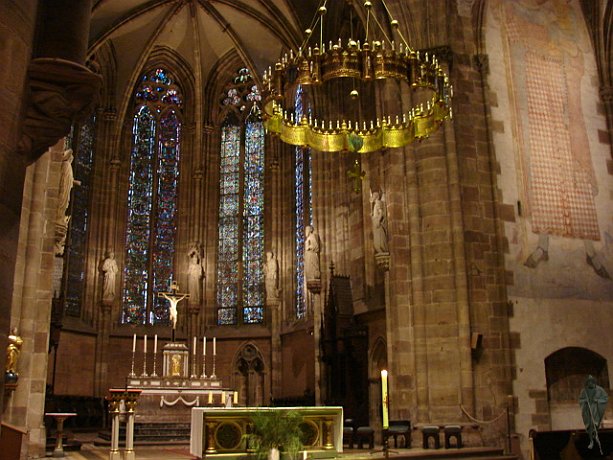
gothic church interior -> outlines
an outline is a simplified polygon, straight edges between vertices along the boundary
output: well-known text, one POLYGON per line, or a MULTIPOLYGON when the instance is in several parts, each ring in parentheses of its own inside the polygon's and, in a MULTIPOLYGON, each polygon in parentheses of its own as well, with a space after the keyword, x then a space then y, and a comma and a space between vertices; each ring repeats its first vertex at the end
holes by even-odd
MULTIPOLYGON (((611 55, 613 4, 608 0, 374 0, 367 9, 361 0, 25 0, 0 2, 2 74, 0 144, 0 347, 7 348, 0 420, 24 431, 22 459, 45 455, 45 412, 50 400, 77 398, 102 401, 110 388, 123 388, 129 374, 152 373, 155 345, 157 372, 162 372, 162 348, 180 341, 199 364, 193 375, 212 371, 242 406, 343 406, 346 416, 381 433, 381 370, 389 371, 389 418, 419 424, 490 422, 507 410, 517 452, 527 456, 529 430, 550 431, 583 428, 578 396, 589 374, 608 392, 613 355, 613 215, 613 71, 611 55), (394 37, 435 61, 448 78, 450 109, 427 136, 367 150, 362 135, 336 149, 325 147, 334 138, 311 128, 309 141, 293 141, 267 120, 266 104, 276 63, 286 63, 313 43, 364 42, 368 39, 390 44, 394 37)), ((302 81, 296 68, 282 74, 286 122, 342 120, 381 132, 395 124, 385 114, 415 115, 416 91, 402 78, 335 78, 321 86, 302 81)), ((483 424, 479 442, 493 446, 507 443, 506 416, 499 423, 483 424)))

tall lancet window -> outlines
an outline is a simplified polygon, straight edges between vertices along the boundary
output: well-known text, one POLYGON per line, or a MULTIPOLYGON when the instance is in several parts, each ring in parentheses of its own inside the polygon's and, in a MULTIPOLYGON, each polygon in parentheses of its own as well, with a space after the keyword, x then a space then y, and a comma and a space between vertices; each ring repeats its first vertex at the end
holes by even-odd
POLYGON ((264 236, 264 129, 260 114, 261 97, 257 87, 254 83, 248 69, 242 68, 225 88, 221 100, 222 117, 220 163, 219 235, 218 242, 217 283, 218 325, 259 323, 263 322, 264 316, 263 268, 264 236))
MULTIPOLYGON (((295 206, 296 210, 295 217, 296 277, 295 314, 297 318, 303 318, 306 314, 306 284, 304 276, 305 227, 312 224, 312 213, 311 190, 312 188, 310 163, 310 149, 301 147, 295 147, 295 206)), ((308 113, 308 109, 305 109, 303 88, 299 84, 296 89, 295 100, 295 116, 297 120, 301 119, 303 115, 308 113)))
POLYGON ((66 269, 64 290, 65 296, 65 313, 70 316, 80 317, 81 312, 83 291, 85 283, 85 267, 87 236, 89 229, 90 215, 89 211, 90 201, 90 191, 92 183, 92 171, 94 159, 95 130, 96 122, 95 116, 91 116, 79 127, 75 136, 73 133, 72 143, 76 145, 73 164, 74 178, 79 181, 79 186, 73 187, 70 205, 70 219, 69 236, 67 240, 67 249, 65 259, 66 269))
POLYGON ((177 204, 179 180, 179 162, 180 158, 182 94, 170 74, 164 69, 158 68, 142 76, 135 93, 135 105, 133 122, 127 207, 126 252, 122 294, 122 323, 147 324, 168 323, 167 303, 154 294, 167 289, 172 277, 177 227, 177 204))

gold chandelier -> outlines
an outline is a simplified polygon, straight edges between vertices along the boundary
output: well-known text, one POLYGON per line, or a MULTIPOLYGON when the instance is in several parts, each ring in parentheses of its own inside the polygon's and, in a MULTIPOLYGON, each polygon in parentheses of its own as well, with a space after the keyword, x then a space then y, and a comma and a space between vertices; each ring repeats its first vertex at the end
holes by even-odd
MULTIPOLYGON (((330 42, 326 45, 323 41, 323 18, 327 11, 326 0, 322 0, 311 27, 305 31, 306 37, 297 52, 291 51, 265 72, 263 77, 265 102, 263 113, 266 129, 286 143, 299 146, 307 146, 322 152, 352 151, 366 153, 390 147, 403 147, 417 140, 426 139, 437 130, 444 120, 452 117, 451 101, 453 90, 448 78, 435 55, 413 50, 399 30, 399 23, 391 15, 385 1, 381 0, 386 11, 395 37, 389 38, 381 27, 381 23, 374 14, 372 2, 367 0, 363 4, 366 14, 366 36, 363 43, 352 38, 330 42), (322 119, 307 113, 295 118, 293 109, 286 107, 284 100, 290 86, 297 84, 307 87, 318 87, 338 78, 353 78, 365 83, 376 81, 394 80, 407 84, 416 92, 420 92, 420 101, 403 113, 381 115, 377 118, 367 119, 322 119), (371 19, 378 25, 384 38, 380 40, 369 40, 369 27, 371 19), (310 40, 318 23, 320 27, 320 44, 310 45, 310 40)), ((358 91, 354 88, 349 95, 353 98, 358 98, 358 91)))

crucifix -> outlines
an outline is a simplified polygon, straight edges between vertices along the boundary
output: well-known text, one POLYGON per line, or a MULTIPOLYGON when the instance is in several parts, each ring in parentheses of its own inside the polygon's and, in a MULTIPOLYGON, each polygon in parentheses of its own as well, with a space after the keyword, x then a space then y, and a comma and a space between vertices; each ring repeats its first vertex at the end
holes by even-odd
POLYGON ((177 304, 182 300, 191 296, 187 293, 182 293, 178 292, 179 288, 175 281, 172 281, 168 292, 158 292, 157 296, 167 299, 170 303, 169 312, 169 316, 172 323, 172 343, 175 339, 175 333, 177 318, 177 304))

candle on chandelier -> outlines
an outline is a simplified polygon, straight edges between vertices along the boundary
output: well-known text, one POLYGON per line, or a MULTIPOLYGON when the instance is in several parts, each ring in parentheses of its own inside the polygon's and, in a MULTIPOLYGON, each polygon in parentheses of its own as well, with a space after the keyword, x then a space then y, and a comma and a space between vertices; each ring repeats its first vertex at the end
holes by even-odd
POLYGON ((388 374, 387 370, 382 370, 381 373, 382 402, 382 425, 383 429, 389 429, 388 406, 388 374))
POLYGON ((204 336, 203 339, 203 356, 206 356, 206 336, 204 336))
POLYGON ((216 337, 214 337, 213 340, 213 355, 216 355, 216 337))
POLYGON ((143 348, 145 354, 147 351, 147 336, 145 333, 144 338, 144 343, 143 348))
POLYGON ((193 340, 193 355, 196 355, 197 339, 194 335, 193 340))
POLYGON ((158 338, 157 334, 155 334, 154 339, 154 349, 153 353, 156 354, 157 354, 157 342, 158 338))
POLYGON ((136 349, 136 334, 133 335, 133 340, 132 353, 135 353, 136 349))

